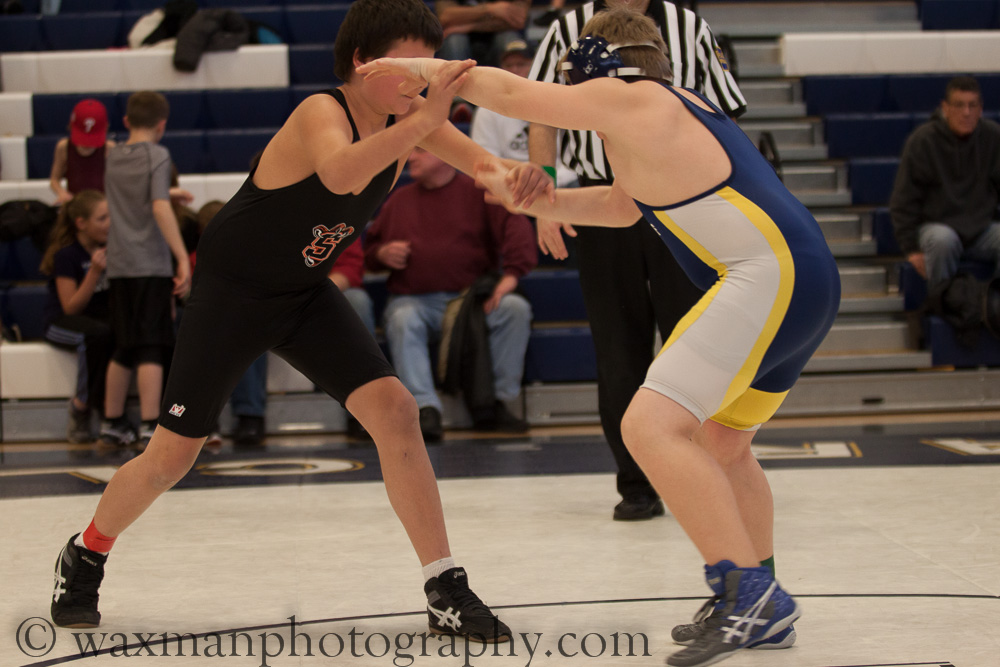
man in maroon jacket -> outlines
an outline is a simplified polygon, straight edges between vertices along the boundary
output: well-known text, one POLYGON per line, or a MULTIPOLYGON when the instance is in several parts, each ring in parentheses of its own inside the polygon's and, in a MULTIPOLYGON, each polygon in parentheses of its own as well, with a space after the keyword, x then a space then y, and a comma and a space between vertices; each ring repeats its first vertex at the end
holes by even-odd
POLYGON ((495 414, 477 420, 476 428, 523 432, 528 425, 511 414, 506 404, 519 396, 532 314, 530 304, 514 291, 519 280, 538 264, 533 230, 526 216, 509 213, 501 207, 484 203, 483 192, 475 187, 473 180, 433 155, 417 147, 408 159, 409 171, 415 182, 398 189, 386 202, 366 235, 365 252, 367 268, 374 271, 390 270, 387 286, 390 296, 384 316, 384 327, 394 368, 407 389, 415 396, 420 410, 420 425, 427 442, 442 438, 441 403, 435 389, 428 344, 440 338, 446 305, 483 275, 496 271, 502 274, 490 297, 484 303, 494 378, 495 414))

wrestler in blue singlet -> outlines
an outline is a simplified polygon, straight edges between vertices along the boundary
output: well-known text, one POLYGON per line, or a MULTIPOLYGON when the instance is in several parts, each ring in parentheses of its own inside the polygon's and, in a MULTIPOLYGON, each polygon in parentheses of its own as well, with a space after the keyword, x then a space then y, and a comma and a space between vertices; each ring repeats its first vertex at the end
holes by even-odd
POLYGON ((654 207, 637 201, 640 210, 678 259, 694 282, 709 291, 679 324, 652 365, 644 386, 668 395, 702 420, 709 418, 734 428, 750 429, 768 420, 773 414, 832 325, 840 302, 840 279, 834 259, 818 225, 807 209, 786 189, 770 165, 740 128, 709 101, 695 92, 712 110, 703 109, 661 81, 717 139, 729 157, 732 171, 728 179, 704 193, 670 206, 654 207))

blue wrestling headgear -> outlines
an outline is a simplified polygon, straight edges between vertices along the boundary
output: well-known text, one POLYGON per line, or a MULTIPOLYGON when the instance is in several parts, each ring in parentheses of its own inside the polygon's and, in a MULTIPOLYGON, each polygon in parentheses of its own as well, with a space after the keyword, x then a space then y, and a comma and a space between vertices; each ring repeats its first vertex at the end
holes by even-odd
POLYGON ((588 35, 577 40, 570 48, 562 65, 563 74, 571 84, 577 84, 590 79, 604 77, 647 76, 642 68, 625 66, 618 51, 623 48, 645 46, 657 48, 656 44, 649 42, 626 44, 611 44, 603 38, 592 35, 588 35))

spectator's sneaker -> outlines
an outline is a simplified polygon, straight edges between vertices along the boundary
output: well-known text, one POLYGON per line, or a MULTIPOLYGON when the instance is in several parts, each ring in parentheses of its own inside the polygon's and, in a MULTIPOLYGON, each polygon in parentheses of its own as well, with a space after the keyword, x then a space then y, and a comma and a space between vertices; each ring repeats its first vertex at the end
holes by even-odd
POLYGON ((103 421, 100 430, 100 440, 102 444, 113 446, 127 446, 135 442, 137 438, 136 430, 126 421, 103 421))
POLYGON ((90 628, 99 626, 101 615, 98 610, 99 588, 104 575, 104 566, 107 560, 106 556, 75 545, 74 541, 78 535, 74 535, 62 550, 55 565, 55 585, 50 612, 53 621, 57 626, 75 628, 90 628))
POLYGON ((438 442, 442 440, 443 436, 442 417, 438 409, 432 406, 426 406, 419 409, 419 426, 425 442, 438 442))
POLYGON ((703 630, 694 637, 689 646, 671 655, 666 663, 673 667, 700 667, 714 663, 729 657, 737 650, 773 637, 791 626, 801 613, 796 603, 778 584, 767 567, 739 568, 729 561, 722 561, 712 566, 706 566, 706 578, 716 596, 710 612, 701 622, 703 630))
POLYGON ((241 415, 237 417, 237 424, 233 436, 234 443, 239 446, 255 447, 261 445, 265 436, 265 431, 264 418, 260 416, 241 415))
POLYGON ((67 426, 67 439, 69 443, 75 444, 88 443, 93 441, 93 437, 90 428, 90 409, 85 409, 81 411, 76 409, 71 400, 69 408, 69 418, 67 426))
POLYGON ((138 431, 136 445, 141 450, 145 450, 151 439, 156 428, 156 424, 155 421, 150 423, 144 422, 141 423, 138 431))
POLYGON ((486 643, 499 643, 509 641, 511 637, 510 629, 483 603, 469 587, 466 573, 463 568, 452 568, 426 582, 424 588, 428 601, 427 606, 430 631, 436 634, 463 636, 470 640, 486 643))

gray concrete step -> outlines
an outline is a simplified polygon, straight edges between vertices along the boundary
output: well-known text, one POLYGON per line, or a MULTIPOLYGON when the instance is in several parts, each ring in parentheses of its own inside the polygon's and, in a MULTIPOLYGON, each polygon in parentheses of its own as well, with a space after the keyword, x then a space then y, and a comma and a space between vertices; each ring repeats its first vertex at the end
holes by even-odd
POLYGON ((874 354, 911 352, 913 348, 909 327, 906 322, 875 319, 868 321, 849 322, 838 319, 818 349, 816 354, 825 355, 854 355, 858 353, 874 354))
POLYGON ((842 295, 859 295, 863 294, 870 295, 874 294, 885 295, 887 291, 887 273, 885 267, 880 266, 854 265, 839 265, 838 269, 841 281, 842 295))
POLYGON ((798 195, 800 191, 805 192, 831 192, 848 191, 846 168, 843 164, 813 164, 809 165, 784 165, 782 172, 785 185, 794 194, 798 195))
POLYGON ((818 119, 796 119, 765 121, 757 119, 745 120, 741 119, 737 122, 741 128, 754 143, 758 143, 762 132, 767 131, 771 133, 779 147, 779 153, 784 145, 811 146, 823 145, 824 141, 822 122, 818 119))
POLYGON ((803 373, 859 372, 864 371, 917 370, 931 367, 931 352, 915 350, 911 351, 865 353, 861 352, 853 352, 849 354, 828 354, 818 353, 811 358, 804 369, 803 373))

